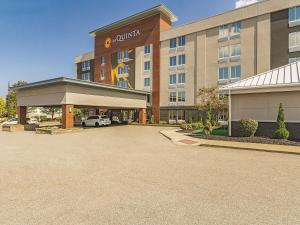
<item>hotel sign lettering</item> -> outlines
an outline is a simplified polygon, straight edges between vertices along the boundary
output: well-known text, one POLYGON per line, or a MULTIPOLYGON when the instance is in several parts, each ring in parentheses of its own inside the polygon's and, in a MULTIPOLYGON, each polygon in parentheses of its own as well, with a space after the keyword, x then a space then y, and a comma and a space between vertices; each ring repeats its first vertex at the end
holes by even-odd
POLYGON ((141 35, 141 33, 139 29, 137 29, 135 30, 121 34, 116 35, 115 37, 111 39, 112 38, 107 38, 105 41, 105 47, 107 48, 111 47, 111 44, 114 43, 123 42, 132 38, 133 38, 137 37, 141 35))

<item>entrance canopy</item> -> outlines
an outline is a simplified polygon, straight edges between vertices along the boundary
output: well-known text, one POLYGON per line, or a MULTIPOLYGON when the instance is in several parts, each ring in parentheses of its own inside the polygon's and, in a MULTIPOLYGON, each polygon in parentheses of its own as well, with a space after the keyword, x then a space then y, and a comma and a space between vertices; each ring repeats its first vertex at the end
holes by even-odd
POLYGON ((33 106, 37 107, 48 106, 72 105, 79 106, 92 106, 112 108, 133 108, 146 109, 147 105, 147 97, 150 93, 145 91, 122 88, 110 85, 91 82, 83 81, 63 77, 54 79, 31 83, 21 86, 13 88, 13 90, 17 91, 17 106, 33 106))

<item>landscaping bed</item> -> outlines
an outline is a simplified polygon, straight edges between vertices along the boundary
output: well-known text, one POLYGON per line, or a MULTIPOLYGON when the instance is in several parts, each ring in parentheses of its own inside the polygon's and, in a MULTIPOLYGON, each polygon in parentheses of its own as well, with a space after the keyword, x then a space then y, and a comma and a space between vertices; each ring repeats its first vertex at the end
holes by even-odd
POLYGON ((203 135, 191 134, 191 136, 202 139, 212 140, 227 141, 239 142, 250 143, 269 144, 281 145, 300 146, 300 141, 295 141, 279 139, 274 139, 263 137, 233 137, 214 135, 203 135))
POLYGON ((37 128, 36 130, 36 134, 47 134, 52 135, 63 134, 68 133, 81 131, 83 130, 82 128, 66 129, 62 129, 58 127, 45 127, 41 128, 37 128))

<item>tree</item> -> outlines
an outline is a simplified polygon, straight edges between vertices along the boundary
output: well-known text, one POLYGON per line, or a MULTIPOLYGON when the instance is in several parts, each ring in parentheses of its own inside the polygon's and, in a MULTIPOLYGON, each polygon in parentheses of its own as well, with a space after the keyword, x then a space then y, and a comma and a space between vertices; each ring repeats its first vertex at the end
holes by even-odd
POLYGON ((41 110, 42 113, 49 115, 51 115, 51 119, 53 120, 54 119, 54 115, 57 113, 60 113, 61 109, 58 107, 51 106, 47 107, 43 107, 41 110))
POLYGON ((223 111, 228 109, 228 101, 227 96, 224 96, 220 95, 218 90, 215 86, 214 88, 203 88, 199 89, 198 96, 199 102, 196 107, 197 107, 199 111, 203 111, 207 112, 210 111, 210 115, 211 117, 210 121, 212 124, 213 120, 217 121, 220 113, 223 111), (212 118, 213 114, 214 112, 214 118, 212 118))
POLYGON ((7 113, 5 112, 7 111, 6 108, 6 104, 3 98, 0 96, 0 118, 1 118, 5 117, 7 113))
MULTIPOLYGON (((12 118, 16 116, 17 112, 17 103, 16 92, 10 90, 7 95, 6 98, 6 104, 7 116, 8 118, 12 118)), ((12 85, 12 87, 16 87, 21 86, 27 83, 28 82, 23 81, 19 81, 12 85)))
POLYGON ((289 137, 289 132, 286 127, 285 121, 284 110, 281 102, 279 108, 278 112, 277 123, 277 128, 274 134, 275 138, 280 139, 288 139, 289 137))

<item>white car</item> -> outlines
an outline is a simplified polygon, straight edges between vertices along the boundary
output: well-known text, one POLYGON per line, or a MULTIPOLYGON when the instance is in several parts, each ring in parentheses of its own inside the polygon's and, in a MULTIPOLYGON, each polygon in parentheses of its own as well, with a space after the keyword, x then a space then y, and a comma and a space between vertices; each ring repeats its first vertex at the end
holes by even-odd
POLYGON ((96 115, 98 116, 92 116, 88 117, 85 121, 82 122, 82 126, 85 127, 92 127, 107 126, 111 125, 111 120, 106 116, 100 116, 96 115))
POLYGON ((38 125, 39 123, 37 119, 35 118, 30 118, 30 120, 26 123, 33 125, 34 124, 38 125))
POLYGON ((8 121, 3 123, 2 125, 14 125, 18 124, 18 119, 17 118, 13 118, 9 120, 8 121))

